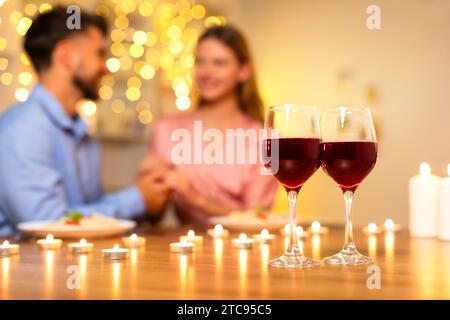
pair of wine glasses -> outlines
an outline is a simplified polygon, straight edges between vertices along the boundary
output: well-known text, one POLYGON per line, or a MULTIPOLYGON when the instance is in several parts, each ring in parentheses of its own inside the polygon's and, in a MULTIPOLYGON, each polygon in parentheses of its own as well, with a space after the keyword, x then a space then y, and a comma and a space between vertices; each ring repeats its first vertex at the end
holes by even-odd
POLYGON ((265 121, 263 148, 263 159, 265 167, 274 175, 287 191, 290 213, 290 230, 289 245, 284 255, 270 262, 270 266, 281 268, 309 268, 319 266, 320 263, 304 256, 299 248, 296 230, 296 206, 297 196, 301 188, 320 166, 342 189, 345 203, 346 213, 345 238, 344 246, 340 252, 324 259, 324 263, 339 265, 352 265, 369 264, 373 262, 371 258, 360 254, 356 249, 353 237, 352 222, 352 203, 354 192, 362 181, 374 167, 377 160, 377 143, 371 114, 369 109, 344 107, 328 108, 321 110, 320 125, 318 111, 315 107, 286 104, 269 107, 265 121))

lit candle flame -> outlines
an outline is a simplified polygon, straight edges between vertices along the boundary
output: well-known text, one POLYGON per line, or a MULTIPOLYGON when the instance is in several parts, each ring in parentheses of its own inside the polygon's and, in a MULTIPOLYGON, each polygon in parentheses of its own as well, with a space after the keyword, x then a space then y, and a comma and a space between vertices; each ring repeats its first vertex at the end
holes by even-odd
POLYGON ((290 232, 290 226, 291 225, 287 224, 284 226, 284 230, 285 234, 289 234, 290 232))
POLYGON ((375 233, 377 230, 377 225, 375 223, 371 222, 370 224, 369 222, 367 229, 369 233, 375 233))
POLYGON ((420 169, 420 175, 423 176, 429 176, 431 173, 431 168, 428 163, 424 163, 426 162, 422 163, 421 162, 420 169))
POLYGON ((394 223, 392 219, 387 219, 386 221, 385 219, 384 225, 385 229, 389 231, 392 231, 394 228, 394 223))
POLYGON ((119 251, 119 246, 120 245, 116 244, 113 246, 113 250, 117 251, 118 249, 119 251))
POLYGON ((247 235, 245 233, 241 233, 239 236, 239 239, 242 240, 246 240, 247 239, 247 235))
POLYGON ((189 230, 187 234, 188 238, 195 238, 195 232, 193 230, 189 230))
POLYGON ((54 240, 54 236, 52 234, 48 234, 46 238, 47 243, 48 242, 52 242, 54 240))
POLYGON ((86 245, 87 242, 86 239, 84 239, 84 238, 80 240, 80 245, 84 245, 82 246, 86 245))
POLYGON ((316 221, 314 221, 311 225, 311 231, 314 233, 319 233, 321 229, 321 225, 320 222, 316 221))
POLYGON ((269 236, 269 231, 267 229, 263 229, 261 232, 261 237, 264 238, 268 238, 269 236))
POLYGON ((223 230, 223 226, 219 224, 217 224, 216 226, 215 224, 214 231, 216 235, 218 235, 222 234, 223 230))
POLYGON ((299 225, 296 229, 296 231, 297 237, 301 237, 303 233, 303 228, 300 226, 299 225))
POLYGON ((131 242, 132 241, 136 241, 138 237, 137 234, 133 233, 130 237, 131 242))
POLYGON ((2 245, 2 246, 6 247, 9 246, 9 241, 7 240, 5 240, 2 245))
POLYGON ((187 240, 183 238, 180 240, 180 244, 183 245, 187 244, 187 240))

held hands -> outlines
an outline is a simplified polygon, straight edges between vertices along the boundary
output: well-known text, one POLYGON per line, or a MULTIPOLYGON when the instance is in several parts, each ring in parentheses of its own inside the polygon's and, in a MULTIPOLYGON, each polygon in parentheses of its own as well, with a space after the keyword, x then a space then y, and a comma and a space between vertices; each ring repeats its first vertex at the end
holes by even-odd
POLYGON ((167 169, 159 169, 156 170, 144 172, 138 176, 137 181, 137 186, 140 191, 145 203, 146 207, 150 214, 158 214, 162 212, 169 199, 171 192, 171 188, 165 181, 167 173, 167 169))
POLYGON ((152 213, 158 213, 162 211, 171 196, 180 197, 189 203, 194 204, 200 204, 204 199, 202 195, 192 186, 187 175, 170 163, 161 157, 153 155, 148 157, 141 163, 138 180, 138 185, 144 197, 148 210, 152 213))
POLYGON ((201 200, 202 196, 193 186, 189 180, 188 176, 179 169, 175 168, 168 172, 166 179, 166 183, 174 190, 177 195, 183 197, 187 201, 194 204, 201 200))

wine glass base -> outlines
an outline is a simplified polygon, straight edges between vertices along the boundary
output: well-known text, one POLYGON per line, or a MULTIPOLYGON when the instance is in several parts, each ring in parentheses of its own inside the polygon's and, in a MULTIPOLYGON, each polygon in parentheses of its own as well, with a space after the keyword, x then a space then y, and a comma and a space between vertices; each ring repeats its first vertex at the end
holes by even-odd
POLYGON ((310 259, 300 254, 285 254, 278 258, 274 259, 270 261, 269 266, 275 268, 286 268, 293 269, 312 268, 320 266, 320 262, 310 259))
POLYGON ((360 265, 371 264, 374 262, 372 258, 365 256, 361 254, 355 250, 355 251, 350 253, 348 252, 342 251, 332 256, 325 258, 324 261, 326 264, 341 265, 360 265))

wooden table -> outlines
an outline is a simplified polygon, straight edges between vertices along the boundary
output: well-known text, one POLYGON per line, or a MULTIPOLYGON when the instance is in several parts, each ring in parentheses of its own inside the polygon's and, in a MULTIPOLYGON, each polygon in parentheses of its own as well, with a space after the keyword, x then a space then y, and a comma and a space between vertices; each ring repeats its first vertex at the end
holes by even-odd
MULTIPOLYGON (((160 231, 156 235, 154 230, 148 232, 146 249, 133 251, 129 260, 115 264, 102 259, 101 249, 112 247, 119 239, 106 239, 93 241, 95 245, 94 252, 85 256, 70 256, 65 246, 59 251, 40 252, 34 241, 22 242, 20 256, 0 259, 0 299, 7 299, 437 299, 450 299, 450 242, 442 242, 435 239, 412 239, 404 231, 393 234, 380 234, 371 238, 356 231, 356 243, 361 252, 368 253, 374 258, 381 271, 381 289, 367 289, 368 267, 345 267, 322 265, 318 268, 307 270, 281 270, 267 268, 269 259, 279 256, 284 250, 285 242, 281 236, 270 246, 256 246, 251 250, 238 250, 231 247, 231 237, 220 242, 206 237, 204 243, 194 254, 186 255, 169 253, 169 243, 175 241, 182 231, 160 231), (76 265, 75 269, 79 274, 80 289, 68 289, 67 282, 69 275, 67 271, 70 265, 76 265)), ((302 242, 305 254, 316 259, 321 259, 339 250, 343 240, 343 229, 334 228, 326 235, 309 238, 302 242)))

